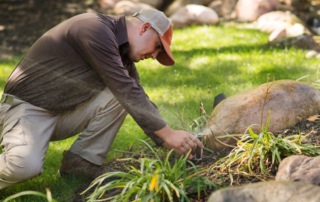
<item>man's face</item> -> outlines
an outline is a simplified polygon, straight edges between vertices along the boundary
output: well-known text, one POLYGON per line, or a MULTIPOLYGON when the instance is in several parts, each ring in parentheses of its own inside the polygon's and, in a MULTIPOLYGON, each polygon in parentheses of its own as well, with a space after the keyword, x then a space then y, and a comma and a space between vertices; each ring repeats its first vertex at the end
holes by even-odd
POLYGON ((149 58, 156 59, 157 56, 159 52, 164 51, 159 34, 151 27, 150 23, 144 23, 141 27, 139 31, 139 35, 135 38, 135 40, 130 42, 130 49, 128 53, 130 59, 135 62, 139 62, 141 60, 147 59, 149 58))

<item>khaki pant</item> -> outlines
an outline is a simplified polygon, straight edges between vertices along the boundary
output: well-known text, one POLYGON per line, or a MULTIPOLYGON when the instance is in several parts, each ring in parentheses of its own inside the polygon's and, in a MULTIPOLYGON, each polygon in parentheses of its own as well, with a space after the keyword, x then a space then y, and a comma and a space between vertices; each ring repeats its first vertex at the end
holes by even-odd
POLYGON ((75 110, 63 114, 55 115, 44 109, 14 98, 14 100, 11 106, 7 104, 0 104, 0 128, 2 128, 2 133, 0 130, 0 136, 4 136, 1 145, 3 152, 0 156, 0 190, 28 180, 42 174, 45 155, 49 145, 49 141, 55 141, 65 139, 73 136, 81 132, 82 133, 70 148, 70 151, 95 164, 102 165, 113 141, 127 114, 127 113, 119 103, 109 89, 109 87, 88 101, 77 106, 75 110))

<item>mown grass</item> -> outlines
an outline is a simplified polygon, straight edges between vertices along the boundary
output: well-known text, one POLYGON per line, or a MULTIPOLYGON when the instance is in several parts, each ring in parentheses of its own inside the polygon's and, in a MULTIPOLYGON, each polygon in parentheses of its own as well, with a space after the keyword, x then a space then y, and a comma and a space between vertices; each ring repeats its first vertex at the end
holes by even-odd
MULTIPOLYGON (((211 112, 215 94, 223 93, 228 97, 242 91, 266 82, 266 77, 269 73, 271 79, 274 75, 276 80, 285 79, 297 79, 306 75, 315 75, 320 60, 315 59, 305 60, 305 51, 293 48, 284 49, 269 48, 263 45, 267 42, 268 34, 253 29, 241 29, 223 24, 219 26, 196 26, 174 31, 172 48, 176 63, 173 67, 165 67, 154 61, 149 60, 137 63, 142 85, 152 101, 157 104, 163 116, 170 126, 179 129, 180 123, 175 107, 176 103, 185 120, 194 119, 200 115, 199 103, 202 102, 207 113, 211 112)), ((76 137, 62 141, 50 143, 44 165, 44 175, 0 192, 0 200, 18 192, 26 190, 34 190, 44 192, 46 187, 50 189, 53 197, 60 202, 73 200, 75 189, 82 187, 86 179, 73 178, 67 179, 57 177, 57 173, 62 157, 62 152, 70 147, 76 137)), ((120 155, 116 150, 128 151, 131 144, 134 151, 141 145, 139 139, 147 138, 131 117, 128 115, 112 146, 107 158, 111 159, 120 155)), ((0 62, 0 91, 3 90, 6 79, 22 56, 0 62)), ((39 198, 28 196, 14 201, 44 201, 39 198)))

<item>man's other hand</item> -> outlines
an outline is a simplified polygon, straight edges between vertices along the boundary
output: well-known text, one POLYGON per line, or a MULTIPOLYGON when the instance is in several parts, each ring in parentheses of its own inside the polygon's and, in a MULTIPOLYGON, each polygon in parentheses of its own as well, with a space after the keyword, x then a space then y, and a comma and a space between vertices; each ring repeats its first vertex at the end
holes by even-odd
POLYGON ((202 158, 203 149, 203 145, 199 139, 195 136, 185 131, 179 130, 175 130, 171 129, 167 124, 165 127, 159 130, 154 132, 155 134, 164 140, 163 146, 169 149, 174 149, 174 152, 179 155, 186 155, 191 149, 192 151, 188 157, 188 159, 191 159, 196 157, 196 152, 197 144, 201 149, 201 156, 202 158))

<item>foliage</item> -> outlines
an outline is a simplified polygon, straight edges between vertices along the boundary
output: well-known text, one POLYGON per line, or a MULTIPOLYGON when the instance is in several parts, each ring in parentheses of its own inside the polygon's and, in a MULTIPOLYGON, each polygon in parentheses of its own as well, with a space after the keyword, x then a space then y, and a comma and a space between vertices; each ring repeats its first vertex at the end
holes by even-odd
POLYGON ((48 202, 56 202, 56 200, 54 199, 52 199, 52 197, 51 193, 49 189, 46 189, 46 195, 42 193, 35 191, 24 191, 13 195, 6 198, 3 202, 8 202, 13 199, 20 197, 20 196, 29 195, 39 196, 47 199, 48 202))
MULTIPOLYGON (((313 75, 319 64, 319 60, 315 58, 309 59, 305 58, 306 51, 294 48, 283 49, 277 48, 271 48, 263 46, 268 40, 269 34, 253 29, 238 28, 230 23, 222 23, 218 26, 195 26, 174 30, 173 40, 171 46, 176 64, 170 67, 163 66, 154 60, 144 60, 136 64, 140 76, 141 84, 151 100, 157 105, 166 122, 172 127, 177 126, 177 118, 170 112, 175 111, 175 103, 178 103, 180 109, 185 108, 184 117, 193 119, 199 116, 198 106, 201 101, 206 107, 206 111, 211 112, 214 96, 223 93, 228 97, 242 91, 256 86, 265 83, 265 74, 277 75, 277 80, 284 79, 296 79, 308 74, 313 75)), ((69 149, 77 136, 62 141, 50 142, 44 162, 44 174, 26 182, 0 191, 0 201, 13 194, 27 190, 43 191, 43 187, 49 187, 54 198, 60 202, 71 202, 75 196, 75 190, 85 185, 87 181, 79 177, 67 178, 58 178, 57 173, 62 157, 62 151, 69 149)), ((136 152, 141 146, 139 140, 147 137, 135 122, 131 116, 127 116, 108 153, 108 160, 121 155, 117 150, 136 152)), ((0 94, 4 89, 5 83, 11 72, 23 56, 21 55, 9 60, 0 61, 0 94)), ((18 198, 14 201, 19 202, 39 201, 38 197, 32 195, 18 198)))
MULTIPOLYGON (((247 175, 252 174, 257 177, 254 173, 260 173, 264 176, 269 176, 271 169, 273 165, 280 164, 282 158, 288 156, 302 154, 312 156, 316 156, 320 154, 314 145, 302 144, 302 143, 312 131, 306 135, 302 135, 302 134, 283 137, 281 135, 277 136, 277 137, 270 132, 268 132, 268 127, 270 119, 270 110, 269 115, 265 128, 260 131, 262 132, 258 135, 254 133, 250 127, 248 128, 249 134, 244 134, 239 142, 237 142, 237 146, 233 149, 227 157, 221 159, 212 166, 211 165, 211 169, 218 169, 222 172, 226 171, 233 173, 241 173, 247 175), (250 173, 245 173, 247 169, 250 173), (254 172, 252 170, 253 167, 254 172)), ((218 137, 220 138, 228 136, 228 135, 218 137)))
MULTIPOLYGON (((106 200, 119 201, 128 201, 130 197, 135 196, 135 201, 153 201, 158 202, 167 200, 172 201, 175 199, 179 199, 181 201, 189 201, 185 191, 189 188, 193 188, 197 190, 198 194, 203 190, 207 189, 207 187, 219 189, 221 187, 210 181, 210 177, 205 177, 204 175, 208 170, 194 165, 191 161, 187 161, 186 159, 188 155, 179 158, 175 163, 173 167, 170 164, 169 159, 173 149, 168 153, 164 161, 161 159, 149 144, 142 140, 151 150, 157 158, 155 159, 144 158, 136 161, 140 162, 140 170, 130 165, 129 173, 121 172, 107 173, 94 180, 87 190, 82 193, 84 193, 96 185, 95 191, 88 197, 89 201, 96 201, 107 191, 116 188, 122 188, 121 194, 105 199, 99 199, 102 201, 106 200), (117 177, 122 179, 113 180, 105 185, 103 181, 112 177, 117 177), (187 168, 186 163, 193 165, 187 168)), ((224 183, 221 177, 222 182, 224 183)))

